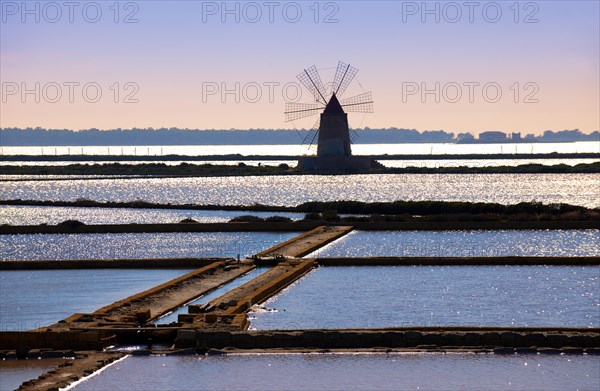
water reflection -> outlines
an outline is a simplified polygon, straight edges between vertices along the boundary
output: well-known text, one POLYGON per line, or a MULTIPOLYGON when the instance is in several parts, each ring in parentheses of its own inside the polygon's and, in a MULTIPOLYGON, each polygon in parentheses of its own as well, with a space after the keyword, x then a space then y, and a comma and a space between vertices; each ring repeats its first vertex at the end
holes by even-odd
POLYGON ((264 304, 279 311, 252 313, 251 328, 264 329, 335 328, 363 328, 368 327, 464 325, 477 326, 561 326, 600 327, 600 295, 600 275, 598 267, 491 266, 487 267, 320 267, 264 304))
POLYGON ((431 354, 262 354, 260 355, 157 357, 129 357, 79 385, 75 390, 172 390, 177 389, 228 390, 346 390, 459 390, 533 390, 598 389, 600 385, 600 360, 592 356, 507 356, 456 354, 451 355, 431 354))

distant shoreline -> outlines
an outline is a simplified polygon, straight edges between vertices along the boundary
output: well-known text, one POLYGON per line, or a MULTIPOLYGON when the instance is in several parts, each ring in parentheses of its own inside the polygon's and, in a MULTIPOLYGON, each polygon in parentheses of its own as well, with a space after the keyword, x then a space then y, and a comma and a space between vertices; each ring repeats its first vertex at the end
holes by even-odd
MULTIPOLYGON (((587 174, 600 173, 600 160, 592 163, 582 163, 572 166, 564 164, 553 165, 533 164, 526 164, 515 166, 492 166, 470 167, 465 166, 451 167, 437 167, 433 168, 413 166, 405 167, 387 167, 364 170, 341 170, 333 168, 329 170, 310 171, 300 170, 283 163, 276 166, 265 165, 259 166, 247 165, 241 162, 236 165, 190 164, 168 165, 164 163, 150 163, 130 164, 124 163, 86 164, 78 163, 63 165, 7 165, 1 166, 3 176, 20 175, 58 176, 68 180, 70 176, 76 176, 80 179, 102 179, 95 177, 86 178, 85 176, 130 176, 134 178, 157 177, 214 177, 237 176, 270 176, 303 175, 402 174, 587 174)), ((19 178, 3 178, 0 182, 4 181, 23 180, 19 178)), ((45 180, 45 178, 31 178, 26 180, 45 180)), ((56 180, 62 178, 52 178, 56 180)))
MULTIPOLYGON (((196 129, 162 128, 106 129, 83 129, 76 131, 65 129, 24 128, 0 128, 0 137, 4 146, 137 146, 142 140, 145 146, 180 145, 197 145, 201 146, 218 145, 298 145, 310 135, 310 129, 196 129)), ((513 144, 534 143, 566 143, 582 141, 600 141, 600 134, 598 130, 582 132, 578 129, 553 131, 547 130, 540 134, 521 134, 522 132, 487 131, 476 134, 469 132, 460 133, 442 130, 423 130, 399 128, 373 128, 353 129, 359 138, 361 144, 389 144, 456 143, 460 144, 507 143, 513 144)))
MULTIPOLYGON (((99 162, 106 161, 206 161, 234 161, 238 160, 255 161, 297 160, 301 156, 293 155, 251 155, 230 154, 226 155, 203 155, 199 156, 181 155, 153 155, 149 156, 137 155, 0 155, 0 161, 95 161, 99 162)), ((600 153, 554 153, 516 153, 488 154, 428 154, 402 155, 398 154, 370 155, 371 159, 380 160, 481 160, 550 159, 600 159, 600 153)))

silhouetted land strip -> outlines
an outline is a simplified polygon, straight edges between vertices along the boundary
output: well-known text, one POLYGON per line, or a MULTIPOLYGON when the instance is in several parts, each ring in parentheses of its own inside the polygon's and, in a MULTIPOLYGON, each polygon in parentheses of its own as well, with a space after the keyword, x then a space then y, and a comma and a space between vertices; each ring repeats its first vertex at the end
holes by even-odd
MULTIPOLYGON (((297 145, 308 136, 310 130, 302 129, 202 129, 158 128, 109 129, 101 130, 93 128, 74 131, 66 129, 47 129, 39 128, 0 128, 0 136, 4 146, 40 146, 44 147, 55 146, 110 146, 114 147, 131 146, 166 146, 181 145, 185 146, 230 145, 297 145)), ((495 140, 487 140, 475 139, 471 133, 455 133, 442 130, 429 130, 419 131, 415 129, 389 128, 376 129, 356 129, 361 144, 402 143, 464 143, 499 142, 506 143, 523 142, 528 143, 553 142, 598 141, 600 137, 598 130, 586 133, 576 129, 567 129, 555 131, 547 130, 541 135, 527 134, 522 138, 514 139, 500 131, 503 136, 495 140)))
POLYGON ((184 232, 274 232, 308 231, 322 225, 348 224, 362 230, 425 230, 488 229, 600 229, 600 210, 565 204, 544 204, 536 202, 526 202, 510 205, 491 203, 480 203, 433 201, 404 201, 367 203, 355 201, 309 202, 290 207, 262 205, 258 204, 246 206, 230 205, 203 205, 189 204, 185 205, 155 204, 142 201, 126 202, 101 202, 88 200, 66 201, 0 200, 0 205, 18 205, 68 207, 133 208, 146 209, 257 211, 287 212, 306 213, 303 220, 293 221, 283 216, 260 217, 251 215, 238 216, 226 223, 200 223, 192 219, 186 219, 176 223, 146 224, 116 224, 88 225, 76 220, 67 220, 56 225, 14 226, 5 224, 0 226, 0 234, 67 233, 123 233, 184 232))
POLYGON ((58 269, 62 270, 73 269, 187 269, 204 267, 216 262, 222 262, 232 260, 229 258, 153 258, 149 259, 95 259, 75 260, 10 260, 0 261, 0 270, 51 270, 58 269))
MULTIPOLYGON (((303 203, 296 206, 283 206, 258 204, 244 205, 187 204, 155 203, 139 200, 127 202, 96 201, 84 198, 73 201, 23 200, 19 199, 7 200, 0 200, 0 205, 28 206, 77 207, 151 209, 192 210, 213 210, 255 212, 280 212, 307 213, 306 220, 338 220, 340 214, 347 215, 370 215, 379 219, 375 221, 422 221, 424 216, 471 215, 512 216, 517 220, 528 215, 548 218, 562 216, 569 219, 565 214, 572 214, 570 220, 578 220, 587 215, 594 220, 599 218, 600 210, 562 203, 558 204, 546 204, 534 201, 507 205, 496 203, 449 201, 416 201, 368 202, 346 200, 334 201, 312 201, 303 203), (395 220, 383 219, 378 217, 396 216, 395 220)), ((349 216, 359 222, 362 216, 349 216)))
POLYGON ((173 166, 162 163, 125 164, 118 163, 98 164, 75 164, 55 166, 18 166, 8 165, 2 167, 2 175, 59 175, 64 176, 75 175, 79 176, 88 175, 121 175, 179 177, 199 177, 244 176, 288 175, 349 174, 472 174, 521 173, 525 174, 538 173, 600 173, 600 162, 578 164, 574 166, 564 164, 554 165, 528 164, 516 166, 476 167, 439 167, 435 168, 421 167, 388 168, 374 169, 367 171, 328 171, 312 172, 302 171, 291 168, 285 163, 278 166, 249 166, 243 163, 236 165, 220 165, 204 164, 200 165, 185 163, 173 166))
POLYGON ((489 266, 502 265, 521 266, 544 265, 563 266, 561 265, 574 266, 596 266, 600 265, 600 257, 596 256, 584 257, 549 256, 491 256, 489 257, 339 257, 317 258, 315 259, 319 266, 432 266, 489 266))
MULTIPOLYGON (((261 155, 243 155, 239 154, 194 156, 184 155, 153 155, 149 156, 133 155, 74 155, 0 155, 0 161, 124 161, 237 161, 241 160, 250 161, 265 161, 298 160, 299 156, 293 155, 275 155, 271 156, 261 155)), ((376 160, 497 160, 520 159, 600 159, 600 153, 554 153, 524 153, 512 154, 508 153, 496 154, 427 154, 405 155, 375 155, 369 156, 376 160)))
MULTIPOLYGON (((79 225, 75 226, 57 225, 14 226, 6 225, 0 225, 0 235, 13 234, 86 234, 93 233, 97 234, 108 233, 170 233, 193 232, 298 232, 311 230, 323 225, 335 225, 341 222, 313 221, 299 221, 293 222, 230 223, 202 223, 192 224, 186 223, 164 224, 141 224, 79 225)), ((378 231, 413 231, 417 230, 428 231, 467 230, 535 230, 558 229, 563 230, 600 229, 600 221, 458 221, 447 221, 443 222, 356 222, 352 223, 344 222, 344 224, 351 224, 356 229, 378 231)))

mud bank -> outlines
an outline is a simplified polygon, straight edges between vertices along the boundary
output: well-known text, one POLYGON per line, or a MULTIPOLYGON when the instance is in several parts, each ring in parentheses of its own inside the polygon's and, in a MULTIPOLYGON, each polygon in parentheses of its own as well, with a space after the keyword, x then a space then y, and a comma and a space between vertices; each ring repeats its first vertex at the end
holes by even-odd
POLYGON ((551 265, 562 266, 596 266, 600 265, 600 257, 557 257, 535 256, 503 256, 499 257, 359 257, 353 258, 349 257, 329 258, 316 258, 315 260, 319 266, 337 266, 341 267, 348 266, 489 266, 500 266, 504 265, 519 266, 551 265))
MULTIPOLYGON (((0 226, 0 235, 17 234, 55 234, 116 233, 170 233, 193 232, 283 232, 308 231, 324 225, 331 226, 338 226, 340 222, 308 221, 299 221, 297 222, 250 222, 206 223, 144 224, 79 225, 75 226, 55 225, 13 226, 6 225, 0 226)), ((600 221, 447 221, 443 222, 356 222, 348 223, 355 229, 371 231, 414 231, 479 230, 541 230, 545 229, 564 230, 600 229, 600 221)))
POLYGON ((0 261, 0 270, 58 270, 81 269, 174 269, 181 268, 183 269, 204 267, 216 262, 234 261, 232 258, 166 258, 162 259, 156 258, 150 259, 125 259, 103 260, 31 260, 27 261, 13 260, 0 261))
POLYGON ((249 323, 247 317, 247 311, 255 304, 261 303, 274 295, 313 269, 315 265, 313 260, 303 260, 301 261, 289 261, 281 262, 265 273, 241 286, 202 306, 192 305, 188 307, 189 314, 181 314, 178 319, 182 327, 189 327, 201 329, 222 330, 247 330, 249 323))
POLYGON ((231 347, 242 349, 307 348, 330 349, 355 349, 381 347, 390 348, 427 348, 434 349, 446 347, 463 347, 487 349, 508 348, 514 353, 514 349, 527 347, 560 349, 573 348, 572 352, 583 353, 583 349, 600 349, 600 329, 570 328, 514 328, 480 327, 413 327, 411 328, 365 329, 317 329, 309 330, 275 331, 221 332, 214 333, 197 330, 180 330, 174 346, 181 348, 192 348, 204 350, 231 347))
POLYGON ((256 254, 256 258, 273 257, 279 256, 286 257, 301 257, 314 251, 334 241, 354 230, 352 226, 320 226, 310 231, 256 254))

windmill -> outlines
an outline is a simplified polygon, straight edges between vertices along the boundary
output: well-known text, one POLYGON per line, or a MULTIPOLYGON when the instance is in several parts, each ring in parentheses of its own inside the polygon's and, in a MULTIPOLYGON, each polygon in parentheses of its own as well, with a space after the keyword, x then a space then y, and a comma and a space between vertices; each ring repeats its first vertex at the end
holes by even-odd
POLYGON ((346 169, 371 168, 379 165, 369 158, 352 156, 351 151, 351 143, 357 134, 353 131, 351 133, 346 112, 373 113, 373 103, 371 91, 343 99, 343 94, 354 79, 359 69, 340 61, 337 67, 333 81, 326 88, 315 66, 303 70, 297 77, 310 93, 315 103, 287 103, 284 114, 286 122, 294 121, 303 118, 309 117, 321 113, 316 123, 302 142, 311 146, 317 142, 317 156, 307 156, 300 159, 298 167, 302 169, 333 170, 346 169))

